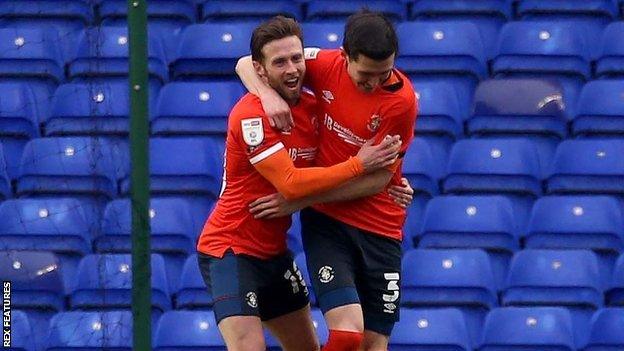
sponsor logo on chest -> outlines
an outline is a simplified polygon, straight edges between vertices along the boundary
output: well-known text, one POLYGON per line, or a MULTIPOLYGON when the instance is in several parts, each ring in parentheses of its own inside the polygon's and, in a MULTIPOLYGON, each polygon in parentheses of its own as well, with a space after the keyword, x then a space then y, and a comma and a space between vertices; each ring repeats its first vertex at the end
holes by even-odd
MULTIPOLYGON (((324 117, 324 125, 326 129, 333 133, 345 142, 356 146, 361 147, 368 139, 359 135, 358 135, 351 129, 342 125, 328 114, 326 113, 324 117)), ((381 122, 381 118, 378 114, 374 114, 367 123, 367 130, 374 135, 378 130, 380 126, 381 122)))

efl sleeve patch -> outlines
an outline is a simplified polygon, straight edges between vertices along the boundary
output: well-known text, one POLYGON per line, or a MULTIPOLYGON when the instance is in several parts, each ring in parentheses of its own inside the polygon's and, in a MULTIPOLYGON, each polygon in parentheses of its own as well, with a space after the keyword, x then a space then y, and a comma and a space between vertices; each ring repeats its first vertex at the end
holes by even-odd
POLYGON ((262 119, 260 116, 255 118, 250 118, 241 120, 241 126, 244 142, 249 146, 255 147, 259 145, 263 142, 264 138, 264 132, 262 119))
POLYGON ((319 48, 305 48, 304 51, 304 56, 305 60, 309 60, 316 59, 318 54, 319 53, 321 49, 319 48))

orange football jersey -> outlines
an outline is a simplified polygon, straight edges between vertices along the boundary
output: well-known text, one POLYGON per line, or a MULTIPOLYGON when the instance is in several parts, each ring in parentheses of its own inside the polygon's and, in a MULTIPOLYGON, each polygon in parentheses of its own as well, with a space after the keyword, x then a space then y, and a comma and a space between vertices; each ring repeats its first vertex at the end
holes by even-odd
MULTIPOLYGON (((417 107, 415 92, 409 79, 397 70, 393 70, 391 78, 383 87, 379 87, 371 93, 360 92, 348 74, 345 59, 339 50, 323 50, 308 48, 305 53, 307 71, 305 83, 317 97, 319 109, 319 149, 316 161, 316 166, 325 167, 341 162, 354 155, 367 140, 374 138, 378 143, 386 135, 400 135, 402 142, 401 154, 402 156, 413 138, 417 107)), ((313 207, 319 211, 331 217, 358 228, 395 239, 402 239, 402 229, 405 219, 405 211, 391 199, 386 190, 376 195, 345 202, 321 204, 313 207)), ((388 185, 400 185, 401 173, 401 159, 388 169, 395 173, 388 185)))
POLYGON ((220 197, 204 227, 197 246, 198 251, 220 258, 229 248, 238 254, 245 254, 260 258, 268 258, 286 251, 286 233, 291 224, 290 216, 267 220, 256 220, 249 211, 249 204, 258 198, 278 192, 274 186, 255 169, 253 164, 260 162, 285 147, 296 167, 301 168, 314 166, 318 134, 316 111, 316 100, 311 94, 302 92, 300 102, 290 110, 297 126, 289 133, 281 133, 270 126, 259 99, 251 94, 245 95, 233 108, 229 117, 226 144, 223 186, 220 197))

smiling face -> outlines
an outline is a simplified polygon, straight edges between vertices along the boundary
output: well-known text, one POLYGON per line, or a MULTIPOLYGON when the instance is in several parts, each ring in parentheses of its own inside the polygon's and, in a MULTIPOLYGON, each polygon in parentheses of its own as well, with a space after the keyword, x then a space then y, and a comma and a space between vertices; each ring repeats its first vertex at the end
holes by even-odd
POLYGON ((377 87, 381 85, 389 78, 393 68, 395 55, 393 54, 385 60, 374 60, 361 54, 354 60, 347 56, 347 71, 352 80, 359 90, 366 93, 372 93, 377 87))
POLYGON ((304 57, 302 42, 298 37, 293 35, 268 42, 262 49, 262 62, 254 61, 254 66, 258 74, 290 104, 294 104, 298 101, 300 94, 306 67, 304 57))

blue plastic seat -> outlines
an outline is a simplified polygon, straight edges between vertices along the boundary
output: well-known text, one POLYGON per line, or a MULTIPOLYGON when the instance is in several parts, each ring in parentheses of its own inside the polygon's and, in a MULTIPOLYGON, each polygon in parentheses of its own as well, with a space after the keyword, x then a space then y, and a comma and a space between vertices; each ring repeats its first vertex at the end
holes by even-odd
POLYGON ((184 264, 182 271, 179 289, 176 294, 175 305, 176 309, 197 309, 210 308, 213 303, 212 296, 209 290, 208 290, 200 272, 198 262, 197 255, 193 254, 188 257, 184 264))
POLYGON ((520 139, 464 139, 455 143, 450 154, 447 170, 447 176, 443 183, 444 192, 453 194, 472 193, 511 193, 538 196, 542 193, 540 180, 541 172, 539 160, 536 149, 531 142, 520 139))
POLYGON ((220 351, 225 350, 225 344, 216 322, 212 311, 168 311, 162 315, 158 323, 154 328, 155 339, 154 346, 154 351, 195 350, 200 350, 220 351))
POLYGON ((27 314, 22 311, 13 309, 11 312, 11 321, 10 325, 11 337, 11 345, 10 350, 21 351, 33 351, 37 350, 37 346, 34 340, 34 333, 38 332, 33 329, 29 321, 27 314))
MULTIPOLYGON (((78 268, 76 285, 69 295, 69 303, 72 309, 110 310, 119 309, 129 309, 131 305, 132 279, 132 263, 130 254, 108 254, 106 255, 87 255, 81 261, 78 268)), ((161 256, 157 254, 151 254, 151 282, 152 308, 157 311, 166 311, 171 309, 171 302, 165 269, 164 262, 161 256)))
POLYGON ((460 351, 468 351, 472 350, 471 344, 465 321, 461 311, 454 309, 434 309, 430 310, 424 309, 415 310, 411 309, 401 309, 401 320, 396 324, 390 337, 389 345, 389 349, 395 351, 422 351, 437 350, 460 351))
MULTIPOLYGON (((194 22, 196 17, 195 10, 195 1, 191 0, 155 0, 147 3, 147 9, 148 21, 152 23, 157 22, 174 23, 180 26, 186 25, 194 22)), ((99 0, 99 14, 105 25, 117 25, 126 20, 128 7, 124 0, 99 0)))
POLYGON ((306 21, 327 21, 346 20, 347 17, 365 7, 373 11, 380 12, 393 21, 403 21, 407 16, 406 6, 397 1, 385 0, 362 1, 362 0, 341 1, 325 0, 312 0, 308 2, 306 16, 306 21))
POLYGON ((12 171, 12 173, 16 173, 15 170, 9 167, 6 161, 2 145, 0 143, 0 199, 4 199, 12 197, 12 192, 10 180, 8 171, 12 171))
POLYGON ((46 351, 78 350, 85 351, 107 350, 126 351, 132 350, 132 325, 133 321, 132 312, 128 311, 115 311, 101 312, 79 311, 63 312, 54 316, 50 322, 50 329, 46 351))
MULTIPOLYGON (((152 138, 150 142, 150 184, 152 193, 163 195, 181 194, 192 195, 207 195, 214 198, 218 197, 222 181, 223 161, 223 153, 224 145, 220 142, 209 139, 193 138, 170 139, 160 138, 152 138)), ((129 193, 130 181, 127 179, 122 182, 122 193, 129 193)))
POLYGON ((622 77, 624 74, 624 70, 622 66, 624 62, 624 46, 622 43, 624 36, 624 23, 620 22, 613 22, 606 27, 602 37, 600 55, 596 63, 595 75, 598 77, 622 77))
POLYGON ((239 58, 249 54, 249 41, 256 24, 252 23, 212 23, 210 24, 200 24, 187 26, 181 34, 176 57, 171 66, 174 79, 179 80, 205 79, 207 77, 225 77, 233 79, 235 72, 235 67, 239 58))
MULTIPOLYGON (((150 218, 151 250, 155 252, 166 253, 180 253, 187 255, 195 252, 196 235, 195 235, 191 208, 189 203, 179 198, 151 198, 149 213, 150 218)), ((96 252, 107 253, 119 252, 129 253, 131 249, 131 203, 129 199, 118 199, 109 203, 104 212, 102 224, 102 235, 95 239, 94 244, 96 252)))
MULTIPOLYGON (((68 77, 73 80, 83 80, 91 78, 126 78, 129 71, 129 41, 127 27, 104 27, 87 28, 79 37, 75 54, 68 63, 68 77)), ((148 37, 148 72, 153 84, 163 83, 167 81, 169 77, 166 56, 163 48, 161 38, 151 33, 148 37)))
POLYGON ((11 282, 11 306, 18 309, 62 311, 64 307, 64 285, 59 261, 53 253, 42 251, 3 251, 0 255, 0 276, 2 280, 11 282))
MULTIPOLYGON (((487 254, 480 250, 427 250, 417 249, 407 251, 404 255, 402 262, 402 281, 401 302, 403 306, 423 308, 452 307, 461 309, 465 316, 472 344, 476 345, 484 316, 489 309, 498 306, 495 278, 487 254)), ((385 299, 391 305, 391 299, 385 299)))
MULTIPOLYGON (((48 113, 50 97, 57 85, 64 80, 64 62, 59 43, 59 36, 54 28, 0 28, 0 76, 4 82, 16 82, 28 84, 34 93, 36 102, 40 110, 39 113, 44 116, 48 113)), ((1 1, 0 7, 10 2, 11 1, 1 1)))
POLYGON ((403 176, 408 179, 417 196, 420 195, 435 196, 438 192, 437 182, 440 177, 445 165, 434 157, 427 142, 419 138, 415 138, 405 154, 403 164, 403 176))
POLYGON ((615 264, 613 275, 609 288, 606 292, 606 301, 609 306, 624 306, 624 255, 621 255, 615 264))
POLYGON ((547 191, 551 194, 613 194, 620 195, 624 194, 624 184, 622 180, 624 176, 624 140, 612 139, 594 139, 590 140, 566 140, 559 144, 547 179, 547 191))
POLYGON ((596 256, 591 251, 579 250, 567 250, 563 251, 549 250, 524 250, 516 253, 511 262, 507 283, 502 295, 501 301, 502 305, 554 305, 577 306, 593 308, 599 308, 603 305, 602 284, 596 256))
POLYGON ((517 14, 523 20, 545 20, 556 21, 562 23, 568 23, 580 29, 587 40, 588 47, 591 51, 594 58, 600 49, 600 40, 593 40, 600 37, 605 26, 618 17, 619 8, 618 10, 617 0, 519 0, 517 6, 517 14))
POLYGON ((0 244, 3 250, 45 250, 78 255, 84 255, 91 252, 91 246, 90 229, 93 224, 88 222, 81 202, 74 199, 54 198, 56 199, 25 199, 9 200, 0 204, 0 244))
POLYGON ((486 351, 575 351, 574 333, 570 315, 565 308, 547 307, 519 308, 513 307, 494 309, 488 314, 484 326, 482 343, 479 350, 486 351))
POLYGON ((416 84, 415 89, 418 95, 418 104, 419 108, 416 131, 420 137, 424 134, 437 135, 443 135, 449 137, 454 140, 459 139, 463 134, 463 122, 466 112, 461 106, 454 86, 443 82, 436 82, 424 83, 416 84))
POLYGON ((38 119, 39 111, 37 102, 33 91, 27 84, 7 83, 0 83, 0 136, 27 139, 39 137, 39 123, 38 119))
POLYGON ((402 22, 396 26, 400 46, 399 56, 396 60, 396 66, 414 80, 417 88, 420 81, 444 81, 454 86, 458 93, 460 101, 470 101, 472 97, 472 92, 479 81, 487 76, 486 58, 482 39, 478 29, 475 25, 465 22, 430 22, 402 22))
POLYGON ((604 351, 624 349, 624 335, 621 331, 624 324, 624 309, 620 308, 608 308, 598 310, 591 319, 591 330, 588 343, 581 351, 604 351))
POLYGON ((411 9, 410 20, 422 20, 467 21, 472 23, 478 27, 482 37, 488 58, 490 58, 495 54, 498 32, 501 26, 510 18, 512 18, 512 10, 511 1, 505 0, 421 0, 415 1, 411 9))
POLYGON ((151 129, 153 135, 178 135, 225 134, 227 130, 227 119, 231 109, 240 97, 244 95, 243 87, 239 83, 233 82, 174 82, 163 87, 158 98, 155 111, 151 118, 151 129))
POLYGON ((571 249, 590 249, 603 252, 607 251, 616 254, 624 248, 624 220, 619 202, 613 198, 605 196, 549 196, 538 199, 534 204, 525 239, 525 247, 530 248, 571 249))
POLYGON ((339 21, 335 22, 310 22, 300 23, 304 34, 304 47, 317 47, 327 49, 337 49, 341 47, 343 42, 344 28, 344 23, 339 21))
POLYGON ((53 98, 51 114, 45 123, 45 135, 50 136, 81 135, 127 135, 129 128, 129 91, 127 82, 110 82, 106 83, 79 83, 61 85, 56 91, 53 98))
POLYGON ((587 83, 583 88, 578 102, 577 113, 572 122, 571 129, 573 135, 582 137, 619 136, 624 135, 624 114, 621 100, 624 93, 624 80, 595 80, 587 83))
POLYGON ((472 114, 467 123, 468 134, 479 136, 489 135, 516 134, 548 135, 560 138, 565 138, 567 133, 567 119, 564 112, 565 102, 562 88, 556 81, 535 79, 498 79, 481 82, 475 92, 474 102, 472 114))
POLYGON ((17 182, 17 195, 56 195, 63 194, 116 197, 117 192, 117 180, 125 173, 124 166, 120 164, 121 157, 109 143, 103 139, 72 137, 62 138, 41 138, 31 140, 25 147, 20 164, 20 170, 17 182))
POLYGON ((433 198, 428 202, 423 221, 423 225, 418 245, 422 248, 480 248, 501 251, 513 252, 519 248, 512 203, 506 198, 501 196, 442 196, 433 198))
POLYGON ((298 20, 302 20, 302 11, 299 3, 291 1, 279 0, 261 1, 255 0, 242 2, 234 0, 213 0, 204 2, 201 6, 201 20, 209 22, 233 22, 244 21, 257 22, 268 19, 274 16, 282 15, 294 18, 298 20))

